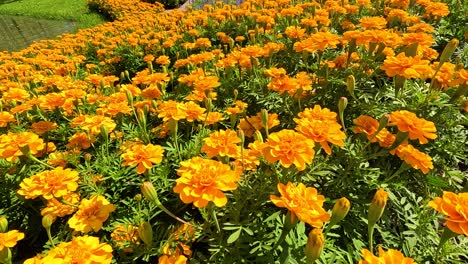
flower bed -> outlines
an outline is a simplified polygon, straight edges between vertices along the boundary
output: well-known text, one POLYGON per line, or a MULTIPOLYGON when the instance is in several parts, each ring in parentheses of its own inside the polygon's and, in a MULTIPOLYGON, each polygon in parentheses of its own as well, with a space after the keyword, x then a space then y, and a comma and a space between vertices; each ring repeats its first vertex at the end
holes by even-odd
POLYGON ((7 263, 13 259, 27 263, 49 263, 56 261, 67 263, 156 263, 356 263, 462 262, 467 260, 468 211, 467 182, 467 105, 468 74, 465 56, 457 56, 467 39, 454 39, 441 46, 436 40, 444 18, 451 15, 447 4, 428 0, 402 1, 247 1, 238 6, 219 3, 196 10, 164 12, 161 5, 130 1, 90 0, 89 4, 116 20, 94 28, 63 35, 59 40, 39 42, 19 52, 0 54, 0 174, 2 178, 0 220, 0 260, 7 263))

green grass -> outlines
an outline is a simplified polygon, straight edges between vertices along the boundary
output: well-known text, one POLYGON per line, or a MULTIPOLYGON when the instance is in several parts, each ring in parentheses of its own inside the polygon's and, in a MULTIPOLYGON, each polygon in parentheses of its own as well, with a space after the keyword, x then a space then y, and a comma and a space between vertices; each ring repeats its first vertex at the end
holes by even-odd
POLYGON ((101 15, 91 11, 87 8, 86 0, 21 0, 17 1, 7 0, 0 0, 0 14, 9 15, 16 15, 27 16, 45 19, 66 20, 74 20, 78 29, 92 27, 104 22, 105 22, 101 15))

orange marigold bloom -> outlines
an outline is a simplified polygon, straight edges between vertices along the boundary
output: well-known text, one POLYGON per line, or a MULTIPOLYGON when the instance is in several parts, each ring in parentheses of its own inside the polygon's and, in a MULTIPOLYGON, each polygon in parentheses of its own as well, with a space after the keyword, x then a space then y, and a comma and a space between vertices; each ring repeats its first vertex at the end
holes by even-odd
POLYGON ((180 103, 172 100, 168 100, 168 101, 159 102, 158 105, 158 117, 163 119, 164 122, 171 120, 178 120, 185 119, 187 116, 186 110, 187 111, 186 107, 184 103, 180 103))
POLYGON ((63 263, 86 264, 110 264, 112 261, 112 247, 105 243, 100 243, 99 238, 90 236, 80 236, 78 237, 74 237, 72 241, 68 242, 62 242, 54 248, 50 250, 44 258, 42 258, 41 263, 63 263))
POLYGON ((371 140, 371 142, 378 142, 381 147, 390 147, 393 143, 396 137, 396 136, 391 133, 384 127, 374 138, 374 135, 377 131, 379 124, 377 120, 369 116, 362 115, 352 121, 356 125, 353 129, 353 133, 362 133, 366 134, 368 140, 371 140))
POLYGON ((308 38, 304 40, 294 43, 294 51, 299 52, 306 51, 310 53, 314 53, 319 50, 323 51, 327 48, 335 48, 340 42, 340 36, 333 34, 329 32, 318 32, 313 34, 308 38))
POLYGON ((124 253, 125 252, 132 252, 133 250, 133 246, 139 244, 138 227, 134 226, 130 224, 124 225, 126 224, 120 224, 114 227, 114 229, 110 236, 112 240, 119 248, 123 248, 124 253))
POLYGON ((240 177, 239 173, 231 170, 229 166, 220 162, 212 160, 204 159, 200 157, 195 157, 189 160, 180 162, 181 166, 176 173, 181 177, 176 180, 176 185, 173 189, 175 193, 179 193, 181 200, 185 203, 192 203, 198 208, 206 207, 211 200, 216 206, 221 207, 227 203, 227 199, 223 191, 235 190, 240 177))
POLYGON ((58 127, 56 123, 54 122, 44 121, 40 121, 32 124, 31 127, 34 132, 40 135, 41 135, 47 132, 55 129, 58 127))
POLYGON ((61 199, 67 203, 66 205, 55 198, 54 198, 47 200, 47 204, 46 207, 41 210, 41 215, 43 216, 47 215, 51 215, 55 217, 63 217, 71 214, 75 211, 75 207, 71 205, 76 205, 80 202, 80 198, 79 194, 73 192, 68 194, 61 197, 61 199))
POLYGON ((154 164, 158 164, 162 161, 164 149, 158 145, 147 144, 149 145, 135 144, 121 156, 125 160, 123 164, 125 166, 137 166, 136 170, 138 174, 143 174, 147 169, 151 169, 154 164))
POLYGON ((170 62, 170 57, 163 55, 161 56, 160 56, 154 61, 158 64, 165 65, 165 64, 169 64, 171 61, 170 62))
POLYGON ((461 193, 457 194, 450 192, 445 192, 444 190, 442 197, 435 197, 428 205, 436 210, 440 213, 447 217, 446 222, 447 227, 452 231, 458 234, 462 234, 468 237, 468 192, 461 193))
POLYGON ((346 134, 341 131, 341 125, 336 120, 336 113, 332 112, 326 108, 322 109, 319 105, 315 105, 313 109, 307 108, 305 111, 298 114, 299 118, 294 118, 294 120, 297 124, 296 130, 310 139, 320 144, 324 149, 326 153, 330 155, 332 151, 327 142, 340 146, 344 146, 344 139, 346 138, 346 134))
POLYGON ((403 53, 401 53, 396 56, 389 56, 384 60, 383 64, 380 68, 385 71, 388 76, 391 77, 398 75, 405 77, 406 79, 417 78, 426 78, 431 75, 432 71, 428 60, 423 60, 419 57, 408 57, 403 53))
POLYGON ((16 161, 18 157, 25 155, 21 150, 21 148, 27 148, 29 151, 29 153, 35 156, 40 155, 45 148, 45 144, 41 138, 36 134, 31 132, 27 132, 13 133, 9 132, 6 134, 0 135, 0 158, 6 159, 7 161, 14 162, 16 161))
MULTIPOLYGON (((255 116, 251 116, 244 118, 240 119, 239 123, 238 128, 244 131, 245 136, 250 137, 253 135, 256 130, 262 130, 264 127, 261 117, 261 112, 258 112, 255 116)), ((275 113, 268 113, 268 129, 270 129, 280 124, 280 121, 278 119, 278 115, 275 113)))
POLYGON ((6 127, 8 123, 13 122, 15 121, 15 117, 11 114, 9 112, 3 111, 4 112, 0 112, 0 127, 6 127))
POLYGON ((95 232, 99 231, 111 212, 112 212, 117 208, 112 204, 110 204, 108 200, 102 195, 93 195, 88 199, 83 199, 80 203, 78 210, 68 221, 69 226, 76 231, 87 233, 92 230, 95 232))
POLYGON ((369 250, 363 248, 361 252, 363 256, 363 259, 359 261, 359 264, 416 264, 416 262, 411 258, 405 257, 400 251, 392 249, 388 249, 388 251, 384 251, 381 247, 378 248, 379 252, 379 256, 378 257, 372 254, 369 250))
POLYGON ((263 155, 268 162, 273 163, 279 161, 282 166, 289 168, 293 163, 299 172, 305 169, 307 165, 312 163, 315 154, 314 147, 314 141, 305 137, 305 136, 292 130, 286 129, 270 134, 262 150, 263 155))
POLYGON ((405 132, 409 132, 409 140, 418 139, 420 144, 426 144, 428 141, 428 139, 434 139, 438 136, 434 133, 437 131, 435 126, 433 122, 417 117, 414 113, 404 110, 396 111, 390 114, 390 126, 397 126, 399 131, 405 132))
POLYGON ((70 169, 63 169, 62 167, 58 167, 52 170, 47 170, 25 179, 20 183, 20 189, 16 192, 23 196, 27 199, 34 199, 39 196, 43 196, 47 200, 54 198, 61 197, 70 193, 74 191, 78 188, 78 183, 79 177, 78 172, 70 169))
POLYGON ((78 127, 82 129, 83 130, 87 131, 92 135, 97 135, 101 133, 101 127, 105 127, 107 129, 108 133, 112 132, 115 128, 116 126, 115 122, 110 118, 105 116, 99 115, 80 115, 72 120, 70 123, 71 127, 78 127))
POLYGON ((397 156, 408 164, 412 166, 413 168, 421 170, 426 175, 429 171, 429 170, 433 168, 432 158, 428 155, 420 151, 409 144, 401 144, 394 150, 389 153, 393 153, 392 154, 396 153, 397 156))
POLYGON ((219 156, 223 157, 226 156, 231 157, 235 157, 240 147, 241 146, 236 145, 242 141, 237 135, 235 131, 229 129, 225 130, 220 130, 215 132, 211 134, 206 138, 204 140, 204 144, 200 152, 206 153, 208 157, 212 157, 219 156))
POLYGON ((6 248, 10 248, 14 247, 17 243, 17 241, 22 240, 24 237, 24 233, 22 233, 17 230, 12 230, 4 233, 0 233, 0 251, 1 251, 6 248))
POLYGON ((70 149, 74 148, 83 149, 87 149, 91 147, 91 144, 95 142, 95 140, 94 136, 88 136, 88 134, 84 132, 77 132, 69 138, 69 143, 65 146, 70 149))
POLYGON ((330 216, 325 209, 324 211, 323 204, 326 198, 322 195, 319 195, 316 189, 312 187, 307 187, 302 183, 296 184, 289 182, 285 185, 279 182, 277 187, 282 197, 278 197, 274 195, 270 195, 270 200, 277 206, 286 208, 297 216, 299 220, 304 222, 316 228, 321 228, 324 222, 329 221, 330 216))
POLYGON ((359 24, 362 28, 367 29, 385 29, 387 22, 385 18, 381 17, 364 17, 359 20, 359 24))

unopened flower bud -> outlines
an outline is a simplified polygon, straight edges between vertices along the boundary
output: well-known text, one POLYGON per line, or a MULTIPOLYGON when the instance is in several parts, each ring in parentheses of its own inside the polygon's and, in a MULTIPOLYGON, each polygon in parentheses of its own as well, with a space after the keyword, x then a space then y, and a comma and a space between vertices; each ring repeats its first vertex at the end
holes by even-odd
POLYGON ((153 238, 153 231, 150 223, 148 222, 144 222, 142 223, 141 223, 138 229, 139 238, 148 246, 149 246, 152 244, 153 238))
POLYGON ((453 38, 450 42, 448 42, 443 51, 440 57, 439 66, 440 68, 442 65, 442 64, 449 60, 455 51, 459 44, 459 43, 458 39, 453 38))
POLYGON ((8 228, 8 221, 5 216, 0 216, 0 233, 4 233, 7 232, 8 228))
POLYGON ((140 194, 136 194, 134 197, 135 200, 137 201, 141 201, 142 199, 142 195, 140 194))
POLYGON ((244 146, 245 140, 245 135, 243 130, 242 129, 238 129, 240 130, 237 130, 237 135, 241 140, 241 146, 244 146))
POLYGON ((141 191, 144 197, 148 200, 155 203, 158 203, 159 201, 157 193, 152 183, 148 181, 145 181, 141 186, 141 191))
POLYGON ((369 207, 368 216, 368 224, 369 226, 373 225, 379 220, 382 215, 387 203, 388 195, 386 191, 381 188, 375 193, 375 194, 371 203, 369 207))
POLYGON ((260 131, 258 130, 256 130, 253 135, 254 139, 257 141, 259 141, 263 143, 264 142, 263 137, 260 131))
POLYGON ((349 75, 346 80, 346 85, 347 90, 354 99, 355 97, 354 93, 355 87, 355 77, 353 75, 349 75))
POLYGON ((46 229, 50 229, 50 228, 55 221, 56 219, 56 217, 51 214, 47 214, 42 217, 42 226, 46 229))
POLYGON ((348 213, 350 209, 350 203, 348 199, 344 197, 343 197, 337 201, 334 206, 332 210, 332 216, 331 216, 329 225, 332 226, 344 219, 345 217, 348 213))
POLYGON ((325 239, 321 229, 315 228, 309 233, 307 243, 305 249, 305 254, 307 258, 307 263, 313 263, 320 257, 321 253, 323 250, 325 242, 325 239))

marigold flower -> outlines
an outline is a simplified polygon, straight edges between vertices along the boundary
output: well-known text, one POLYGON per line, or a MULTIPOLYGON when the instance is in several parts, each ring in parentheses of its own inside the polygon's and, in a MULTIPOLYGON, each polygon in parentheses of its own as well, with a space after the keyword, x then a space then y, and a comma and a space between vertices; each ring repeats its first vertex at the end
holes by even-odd
POLYGON ((99 237, 85 236, 74 237, 71 242, 63 242, 58 245, 47 253, 47 255, 42 258, 41 263, 65 263, 88 264, 110 264, 112 260, 112 247, 105 243, 99 243, 99 237))
POLYGON ((6 159, 7 161, 14 162, 18 159, 17 158, 24 155, 23 151, 20 149, 27 147, 30 154, 35 156, 40 155, 45 148, 45 144, 41 138, 36 134, 31 132, 27 132, 13 133, 9 132, 6 134, 0 135, 0 158, 6 159))
POLYGON ((326 198, 322 195, 319 195, 316 189, 312 187, 306 187, 303 183, 296 184, 289 182, 285 185, 280 183, 276 186, 282 197, 278 197, 274 195, 270 195, 270 200, 277 206, 286 208, 297 216, 299 220, 304 222, 316 228, 321 228, 324 222, 330 220, 330 216, 323 208, 323 204, 326 198))
POLYGON ((167 100, 169 101, 165 101, 158 103, 158 117, 163 119, 164 122, 171 120, 179 120, 187 118, 186 107, 184 103, 180 103, 172 100, 167 100))
POLYGON ((395 150, 391 151, 391 155, 392 154, 396 153, 397 156, 415 169, 420 169, 425 175, 433 168, 432 158, 428 155, 420 151, 409 144, 400 144, 395 150))
POLYGON ((423 60, 419 57, 408 57, 403 53, 401 53, 396 56, 387 56, 380 68, 385 71, 388 76, 391 77, 398 75, 405 77, 407 79, 416 78, 420 78, 424 79, 430 76, 432 72, 431 68, 428 60, 423 60))
POLYGON ((361 252, 363 256, 363 259, 359 261, 359 264, 416 264, 416 262, 411 258, 405 257, 400 251, 392 249, 388 249, 388 251, 384 251, 381 247, 378 248, 379 252, 379 256, 378 257, 372 254, 369 250, 365 249, 362 249, 361 252))
POLYGON ((445 192, 444 190, 442 197, 435 197, 433 201, 430 201, 428 205, 436 210, 440 213, 447 217, 446 222, 447 227, 453 232, 458 234, 462 234, 468 237, 468 192, 461 193, 457 194, 450 192, 445 192))
POLYGON ((32 124, 31 127, 34 132, 40 135, 41 135, 47 132, 55 129, 58 127, 56 123, 47 121, 40 121, 32 124))
POLYGON ((17 241, 22 240, 24 237, 24 233, 22 233, 17 230, 12 230, 4 233, 0 233, 0 251, 1 251, 5 248, 10 248, 14 247, 17 243, 17 241))
POLYGON ((241 146, 236 145, 242 141, 237 135, 235 131, 229 129, 225 130, 220 130, 213 133, 203 140, 205 142, 200 152, 206 153, 208 157, 212 157, 219 156, 223 157, 226 156, 231 157, 235 157, 240 147, 241 146))
POLYGON ((16 192, 23 196, 27 199, 34 199, 39 196, 43 196, 47 200, 64 196, 74 191, 78 188, 78 183, 79 177, 78 172, 70 169, 63 169, 62 167, 58 167, 52 170, 47 170, 25 179, 20 183, 20 189, 16 192))
POLYGON ((158 145, 149 144, 145 145, 139 144, 134 145, 121 156, 125 160, 123 164, 125 166, 137 166, 136 170, 138 174, 143 174, 148 169, 152 168, 153 164, 158 164, 162 162, 164 149, 158 145))
POLYGON ((8 123, 13 122, 15 121, 15 117, 11 114, 9 112, 3 111, 4 112, 0 112, 0 127, 6 127, 8 123))
POLYGON ((112 212, 117 208, 112 204, 110 204, 108 200, 102 195, 93 195, 88 199, 83 199, 80 204, 77 211, 68 221, 69 226, 76 231, 87 233, 92 230, 95 232, 99 231, 111 212, 112 212))
POLYGON ((231 170, 229 166, 220 162, 212 160, 204 159, 200 157, 195 157, 189 160, 180 162, 181 166, 176 173, 181 177, 176 180, 176 185, 174 188, 174 192, 180 194, 181 200, 185 203, 193 203, 197 208, 206 207, 211 200, 216 206, 221 207, 227 203, 227 199, 223 191, 235 190, 240 177, 239 173, 231 170))
POLYGON ((80 202, 80 197, 78 193, 72 193, 66 194, 60 198, 68 204, 65 204, 54 198, 47 200, 47 202, 46 207, 41 210, 41 215, 43 216, 47 215, 51 215, 55 217, 63 217, 71 214, 75 211, 76 207, 72 205, 76 205, 80 202))
POLYGON ((396 111, 390 114, 390 126, 397 126, 399 131, 405 132, 409 132, 409 140, 418 139, 420 144, 426 144, 428 141, 428 139, 434 139, 438 136, 434 133, 437 131, 435 126, 433 122, 417 117, 414 113, 404 110, 396 111))
POLYGON ((71 127, 78 127, 82 129, 83 130, 87 131, 92 135, 99 135, 101 132, 101 127, 104 127, 109 133, 113 131, 115 129, 116 125, 114 121, 110 118, 105 116, 99 115, 80 115, 72 120, 70 123, 71 127))
POLYGON ((298 114, 300 118, 294 118, 294 120, 297 124, 296 130, 308 138, 319 144, 324 148, 325 152, 329 155, 331 154, 331 149, 327 142, 340 146, 344 146, 344 140, 347 136, 341 130, 341 125, 336 120, 337 114, 326 108, 322 109, 319 105, 315 105, 313 109, 308 108, 298 114))
POLYGON ((314 141, 305 137, 305 136, 292 130, 286 129, 270 134, 262 150, 263 155, 268 162, 272 163, 279 161, 282 166, 289 168, 293 163, 299 172, 306 168, 306 164, 311 164, 315 154, 314 147, 314 141))
POLYGON ((125 252, 132 252, 133 250, 133 245, 138 245, 139 243, 138 231, 138 227, 134 226, 130 224, 124 225, 126 224, 120 224, 116 226, 115 227, 110 236, 112 240, 119 248, 123 248, 124 253, 125 252))

